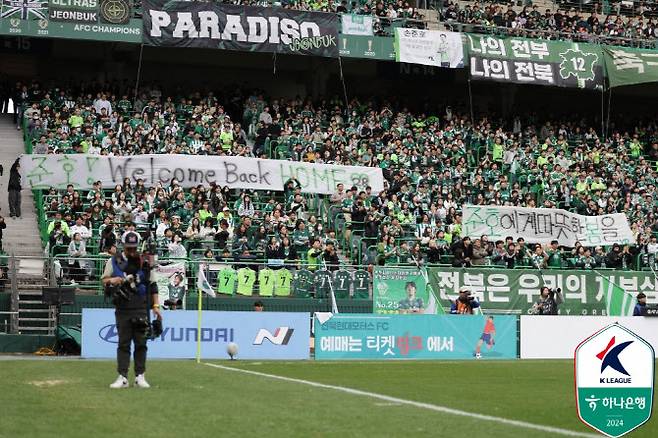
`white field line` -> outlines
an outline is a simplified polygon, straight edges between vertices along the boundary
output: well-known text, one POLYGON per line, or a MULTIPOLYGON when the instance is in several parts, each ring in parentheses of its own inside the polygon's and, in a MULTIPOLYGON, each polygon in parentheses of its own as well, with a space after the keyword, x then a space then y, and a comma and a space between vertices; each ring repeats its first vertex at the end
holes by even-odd
POLYGON ((414 401, 399 398, 346 387, 326 384, 305 380, 231 367, 210 363, 204 363, 204 365, 219 369, 241 373, 283 381, 342 392, 349 394, 366 397, 383 401, 389 403, 401 404, 443 413, 459 416, 467 417, 479 420, 493 422, 510 426, 566 436, 577 437, 598 438, 600 435, 593 434, 552 427, 487 415, 468 412, 433 404, 414 401))

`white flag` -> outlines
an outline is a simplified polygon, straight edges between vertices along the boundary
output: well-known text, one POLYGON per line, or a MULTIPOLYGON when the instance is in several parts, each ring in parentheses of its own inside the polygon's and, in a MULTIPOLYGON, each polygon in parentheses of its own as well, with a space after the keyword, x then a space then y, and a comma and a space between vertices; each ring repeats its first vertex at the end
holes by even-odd
POLYGON ((215 292, 209 283, 206 278, 205 273, 206 265, 200 265, 199 268, 197 280, 197 288, 199 292, 204 292, 208 295, 212 297, 217 297, 215 292))

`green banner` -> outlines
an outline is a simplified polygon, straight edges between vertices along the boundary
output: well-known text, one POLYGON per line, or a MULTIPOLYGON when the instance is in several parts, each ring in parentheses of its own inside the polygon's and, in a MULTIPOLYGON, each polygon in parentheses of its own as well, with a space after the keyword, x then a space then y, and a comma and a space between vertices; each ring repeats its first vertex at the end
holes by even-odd
POLYGON ((380 314, 409 314, 426 313, 431 314, 444 313, 443 308, 437 305, 437 300, 427 284, 427 274, 424 270, 404 268, 376 268, 374 272, 373 293, 373 312, 380 314))
POLYGON ((605 47, 603 51, 610 88, 614 87, 652 82, 658 81, 658 51, 654 50, 649 50, 615 47, 605 47))
POLYGON ((339 50, 340 56, 347 57, 381 60, 395 61, 394 39, 391 37, 365 36, 346 35, 342 34, 339 37, 339 50))
POLYGON ((572 87, 592 89, 602 89, 604 81, 604 66, 602 52, 599 46, 591 44, 566 41, 554 41, 475 34, 466 34, 465 52, 470 64, 470 75, 472 79, 564 87, 572 87))
POLYGON ((133 18, 132 8, 129 0, 53 0, 45 1, 3 0, 0 9, 0 35, 80 39, 84 40, 117 41, 137 43, 142 43, 142 20, 138 18, 133 18))
POLYGON ((478 269, 470 268, 428 268, 429 283, 443 307, 449 307, 452 300, 456 299, 460 288, 467 287, 480 302, 484 312, 531 314, 533 305, 538 301, 540 287, 545 285, 551 288, 561 288, 564 301, 559 307, 559 315, 609 315, 608 311, 619 317, 618 311, 625 314, 632 310, 637 293, 642 292, 646 294, 649 303, 658 303, 658 283, 652 272, 628 271, 545 270, 540 273, 537 269, 516 269, 512 270, 489 268, 478 269), (615 296, 616 288, 610 288, 611 283, 624 291, 622 302, 609 308, 608 304, 615 296))

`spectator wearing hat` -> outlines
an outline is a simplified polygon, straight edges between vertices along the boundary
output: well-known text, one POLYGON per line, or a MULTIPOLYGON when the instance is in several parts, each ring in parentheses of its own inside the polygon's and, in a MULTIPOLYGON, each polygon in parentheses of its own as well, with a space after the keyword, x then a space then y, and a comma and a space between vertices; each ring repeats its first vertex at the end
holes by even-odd
POLYGON ((479 308, 480 304, 475 297, 472 297, 470 290, 464 288, 459 291, 459 295, 457 299, 452 302, 450 313, 453 314, 473 314, 475 308, 479 308))
POLYGON ((644 315, 646 311, 646 296, 643 292, 639 292, 637 296, 637 303, 634 308, 633 315, 634 316, 644 316, 644 315))

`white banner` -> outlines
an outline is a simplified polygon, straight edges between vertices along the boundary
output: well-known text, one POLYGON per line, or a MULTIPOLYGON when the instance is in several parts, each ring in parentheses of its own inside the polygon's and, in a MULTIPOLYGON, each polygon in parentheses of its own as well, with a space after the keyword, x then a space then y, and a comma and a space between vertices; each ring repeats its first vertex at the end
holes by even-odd
POLYGON ((395 28, 395 38, 396 62, 402 62, 448 68, 462 68, 464 64, 463 44, 461 34, 457 32, 448 32, 432 30, 425 30, 402 28, 395 28))
POLYGON ((342 28, 341 33, 347 35, 352 35, 373 36, 373 15, 368 15, 341 14, 341 22, 342 28))
POLYGON ((549 244, 555 239, 561 245, 572 248, 578 240, 583 246, 590 246, 635 243, 626 215, 622 213, 611 214, 598 216, 584 216, 561 209, 514 207, 510 206, 486 206, 464 205, 463 210, 463 220, 462 235, 477 238, 486 234, 490 240, 505 239, 508 235, 516 239, 522 237, 529 243, 549 244))
POLYGON ((568 316, 520 316, 520 358, 525 359, 573 359, 576 347, 585 339, 607 326, 616 322, 636 333, 653 346, 654 350, 658 351, 658 318, 636 317, 569 316, 568 316))
POLYGON ((20 162, 23 181, 33 189, 41 189, 50 187, 63 188, 72 183, 76 188, 90 189, 95 181, 100 181, 105 188, 121 184, 126 177, 134 182, 141 178, 147 187, 161 183, 168 186, 174 178, 183 188, 214 183, 222 187, 282 191, 287 180, 294 178, 298 180, 304 193, 330 194, 335 192, 337 184, 342 183, 347 187, 356 186, 359 190, 371 185, 373 193, 378 193, 384 189, 382 169, 373 167, 345 166, 288 161, 225 156, 178 155, 168 154, 118 157, 80 154, 68 155, 22 155, 20 162))
POLYGON ((187 283, 185 263, 179 262, 166 265, 159 265, 152 270, 153 278, 158 287, 159 302, 162 306, 168 300, 174 303, 182 299, 181 308, 185 309, 185 301, 184 297, 187 293, 187 283))

